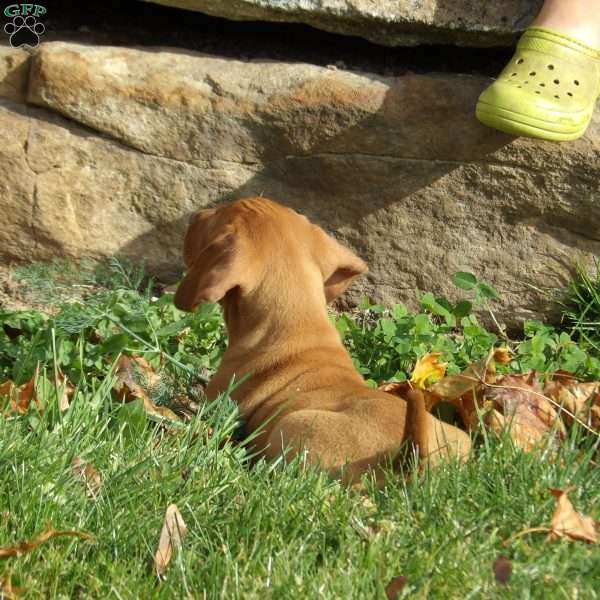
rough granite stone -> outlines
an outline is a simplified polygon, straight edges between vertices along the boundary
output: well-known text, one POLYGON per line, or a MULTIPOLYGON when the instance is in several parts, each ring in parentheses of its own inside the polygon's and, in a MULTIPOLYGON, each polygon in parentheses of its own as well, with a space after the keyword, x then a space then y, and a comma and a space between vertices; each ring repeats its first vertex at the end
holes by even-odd
POLYGON ((564 286, 576 262, 600 254, 600 123, 598 112, 584 139, 563 145, 513 138, 479 125, 472 114, 476 98, 489 79, 472 76, 435 74, 386 77, 296 63, 233 60, 166 49, 135 49, 87 46, 55 42, 41 45, 32 62, 27 101, 38 109, 5 101, 0 114, 0 191, 8 216, 0 227, 1 255, 11 260, 35 260, 60 255, 108 256, 119 252, 144 261, 157 272, 181 268, 180 247, 189 214, 196 208, 239 197, 263 194, 303 212, 353 248, 370 264, 370 274, 358 281, 346 298, 357 302, 365 293, 378 302, 414 301, 417 288, 457 298, 449 277, 457 270, 469 271, 495 286, 503 297, 497 313, 510 325, 523 318, 547 315, 548 299, 542 291, 564 286))
POLYGON ((0 46, 0 98, 18 101, 24 101, 27 89, 27 81, 29 73, 29 54, 23 50, 4 46, 0 46))
POLYGON ((303 23, 326 31, 361 37, 381 45, 393 46, 427 44, 453 44, 475 46, 509 45, 514 41, 516 33, 525 28, 534 18, 542 4, 542 0, 497 0, 492 3, 475 0, 409 0, 401 1, 369 0, 148 0, 155 3, 188 10, 198 11, 214 16, 235 20, 270 21, 303 23))

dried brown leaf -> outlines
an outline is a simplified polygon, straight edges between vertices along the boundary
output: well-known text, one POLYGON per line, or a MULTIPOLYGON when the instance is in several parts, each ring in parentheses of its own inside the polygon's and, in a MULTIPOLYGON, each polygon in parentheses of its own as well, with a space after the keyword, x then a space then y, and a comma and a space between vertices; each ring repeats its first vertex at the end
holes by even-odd
POLYGON ((94 537, 89 533, 71 530, 57 530, 53 528, 48 528, 36 537, 28 541, 22 541, 15 545, 0 548, 0 559, 12 557, 17 557, 32 551, 42 544, 53 538, 66 536, 77 537, 83 540, 90 540, 94 537))
POLYGON ((31 402, 34 401, 41 413, 43 408, 37 396, 35 385, 38 378, 39 370, 39 364, 32 376, 24 385, 16 386, 10 379, 0 385, 0 396, 8 397, 10 410, 19 414, 24 414, 28 409, 31 402))
POLYGON ((575 418, 589 425, 595 430, 600 432, 600 382, 580 382, 570 374, 563 372, 557 372, 544 388, 544 394, 554 401, 567 411, 563 417, 568 424, 572 423, 575 418))
POLYGON ((492 568, 496 582, 502 585, 508 585, 512 572, 512 564, 510 560, 505 557, 498 557, 494 562, 492 568))
POLYGON ((11 397, 11 393, 14 387, 14 382, 11 380, 7 380, 1 384, 0 385, 0 397, 6 397, 10 398, 11 397))
POLYGON ((62 371, 63 370, 58 369, 57 374, 57 380, 55 384, 57 395, 60 394, 58 398, 58 407, 61 412, 63 412, 69 408, 70 402, 75 392, 75 388, 69 381, 62 371))
MULTIPOLYGON (((503 364, 507 357, 507 350, 503 348, 491 350, 486 358, 470 365, 461 373, 448 376, 431 386, 428 391, 438 401, 445 401, 454 405, 468 431, 476 428, 479 422, 478 411, 484 404, 484 395, 486 384, 495 383, 496 379, 496 362, 503 364)), ((436 404, 432 401, 431 405, 436 404)))
POLYGON ((187 396, 179 395, 170 402, 170 406, 174 413, 183 418, 184 420, 189 421, 197 414, 200 408, 198 404, 187 396))
POLYGON ((12 577, 9 573, 5 576, 0 578, 0 600, 15 600, 23 593, 22 589, 13 587, 12 582, 12 577))
POLYGON ((73 474, 84 483, 88 496, 96 500, 102 485, 102 478, 93 465, 86 463, 79 457, 75 456, 72 461, 72 466, 73 474))
POLYGON ((485 399, 491 402, 495 412, 487 415, 486 424, 494 431, 498 433, 503 429, 507 428, 510 436, 515 445, 525 450, 530 450, 555 429, 559 438, 564 437, 566 433, 564 426, 551 402, 542 394, 535 372, 518 375, 507 375, 499 378, 494 386, 486 389, 485 399))
POLYGON ((115 380, 113 386, 113 390, 116 394, 118 399, 123 402, 129 402, 138 399, 142 399, 146 413, 163 418, 175 421, 179 420, 178 416, 171 410, 166 407, 158 406, 152 402, 148 394, 139 383, 140 376, 144 378, 150 387, 157 385, 160 380, 160 378, 144 358, 135 356, 131 357, 127 356, 121 356, 117 362, 115 373, 115 380))
POLYGON ((160 578, 163 575, 169 563, 174 552, 178 551, 181 547, 183 539, 187 533, 187 527, 180 512, 175 504, 171 504, 167 508, 156 552, 154 556, 154 565, 156 573, 160 578))
POLYGON ((590 517, 577 512, 568 498, 566 494, 574 488, 568 488, 566 489, 550 489, 549 491, 556 499, 556 505, 551 524, 551 536, 556 537, 566 537, 573 540, 585 541, 591 543, 598 543, 598 530, 599 524, 590 517))
POLYGON ((400 594, 402 590, 405 586, 407 582, 406 576, 396 576, 388 583, 385 589, 386 596, 388 600, 395 600, 400 594))

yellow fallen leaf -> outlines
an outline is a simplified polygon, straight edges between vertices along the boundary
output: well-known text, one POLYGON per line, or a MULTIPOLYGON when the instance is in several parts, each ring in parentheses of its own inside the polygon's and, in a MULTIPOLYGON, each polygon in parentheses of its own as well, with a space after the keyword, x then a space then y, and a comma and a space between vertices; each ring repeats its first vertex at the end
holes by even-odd
POLYGON ((53 528, 48 528, 36 537, 28 541, 22 541, 15 545, 0 548, 0 559, 11 557, 17 557, 32 551, 45 542, 53 538, 65 536, 76 537, 85 540, 94 539, 91 534, 83 532, 71 530, 56 530, 53 528))
POLYGON ((492 358, 495 363, 504 365, 509 363, 511 359, 511 352, 509 348, 505 347, 498 347, 493 350, 492 354, 492 358))
POLYGON ((182 544, 182 540, 187 533, 187 527, 176 505, 171 503, 167 508, 163 524, 161 531, 158 546, 154 558, 155 571, 160 578, 163 575, 174 552, 179 550, 182 544))
POLYGON ((448 364, 437 362, 442 353, 433 352, 424 355, 418 359, 413 370, 410 381, 416 387, 420 389, 425 389, 444 377, 448 364))
POLYGON ((550 493, 556 498, 556 505, 551 524, 551 535, 555 537, 565 537, 575 540, 585 541, 591 543, 598 543, 598 523, 591 518, 575 511, 575 509, 566 494, 574 488, 568 488, 564 490, 558 489, 549 489, 550 493))

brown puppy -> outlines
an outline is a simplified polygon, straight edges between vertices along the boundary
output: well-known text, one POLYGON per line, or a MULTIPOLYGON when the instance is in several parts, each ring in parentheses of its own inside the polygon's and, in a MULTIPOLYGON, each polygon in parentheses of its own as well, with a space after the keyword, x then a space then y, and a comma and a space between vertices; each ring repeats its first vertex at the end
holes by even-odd
POLYGON ((249 198, 197 213, 191 219, 184 243, 184 260, 188 270, 175 295, 175 306, 191 312, 202 302, 222 303, 230 342, 218 370, 206 391, 210 400, 226 389, 232 380, 247 377, 231 395, 238 404, 249 433, 257 432, 256 445, 266 458, 275 458, 285 451, 288 459, 305 450, 308 461, 349 482, 356 482, 367 469, 376 467, 395 456, 405 440, 410 439, 417 444, 421 456, 438 457, 449 453, 466 456, 470 447, 469 437, 463 432, 436 419, 426 412, 421 394, 412 394, 407 415, 407 403, 400 398, 368 388, 355 368, 327 314, 326 305, 346 290, 355 277, 367 271, 366 263, 295 211, 263 198, 249 198))

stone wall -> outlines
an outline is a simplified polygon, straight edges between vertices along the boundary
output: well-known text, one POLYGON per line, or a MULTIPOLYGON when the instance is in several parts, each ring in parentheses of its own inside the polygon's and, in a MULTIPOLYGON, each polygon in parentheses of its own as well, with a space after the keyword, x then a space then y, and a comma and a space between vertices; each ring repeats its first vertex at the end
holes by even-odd
POLYGON ((115 46, 46 41, 31 53, 0 46, 0 202, 4 212, 0 227, 0 258, 4 263, 45 260, 58 256, 98 258, 118 254, 144 261, 155 274, 181 272, 180 248, 188 217, 195 209, 244 196, 263 194, 301 211, 355 249, 369 264, 371 272, 354 286, 346 299, 353 303, 366 294, 376 301, 413 303, 418 289, 455 297, 450 275, 463 269, 494 285, 502 295, 499 316, 511 325, 526 317, 547 317, 553 309, 548 293, 566 284, 576 262, 600 255, 600 116, 597 112, 585 137, 573 143, 555 144, 513 138, 481 126, 472 115, 478 94, 491 81, 487 77, 446 72, 404 73, 393 75, 281 60, 240 59, 173 48, 115 46))
POLYGON ((471 0, 407 0, 401 1, 375 0, 148 0, 155 3, 237 20, 247 20, 303 23, 327 31, 361 37, 376 43, 390 46, 430 44, 462 44, 472 46, 490 46, 510 44, 514 41, 516 33, 529 24, 539 10, 543 0, 497 0, 491 1, 471 0))

